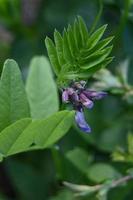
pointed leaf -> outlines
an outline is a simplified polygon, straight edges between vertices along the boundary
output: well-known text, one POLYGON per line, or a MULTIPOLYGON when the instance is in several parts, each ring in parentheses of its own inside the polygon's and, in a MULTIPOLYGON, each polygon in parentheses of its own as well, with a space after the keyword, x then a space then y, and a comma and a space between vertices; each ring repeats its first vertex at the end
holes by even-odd
POLYGON ((58 31, 55 30, 54 34, 54 38, 56 47, 57 54, 60 65, 61 67, 65 62, 63 55, 63 39, 61 35, 58 31))
POLYGON ((68 151, 65 155, 66 158, 79 170, 80 170, 81 173, 86 173, 88 171, 88 167, 90 163, 91 163, 93 159, 91 155, 87 154, 89 153, 87 152, 83 149, 79 147, 78 147, 76 148, 75 148, 71 150, 68 151), (79 158, 80 156, 80 161, 82 162, 79 162, 79 158))
POLYGON ((67 33, 68 41, 71 53, 73 57, 75 57, 78 51, 78 47, 76 45, 74 36, 73 31, 71 25, 68 25, 67 33))
POLYGON ((55 74, 58 75, 61 69, 61 67, 59 63, 57 54, 56 49, 54 45, 54 44, 50 38, 46 37, 45 42, 46 47, 48 52, 48 55, 50 59, 50 61, 53 67, 55 74))
POLYGON ((111 179, 119 178, 120 176, 120 175, 111 165, 103 163, 96 163, 98 164, 94 164, 88 168, 88 177, 95 182, 97 182, 98 183, 106 180, 111 179))
POLYGON ((71 126, 73 121, 74 113, 73 111, 61 111, 51 116, 45 120, 41 120, 38 125, 34 124, 33 125, 32 131, 36 133, 35 142, 37 145, 43 147, 41 148, 45 148, 48 147, 56 142, 67 133, 67 132, 71 126))
POLYGON ((93 52, 97 50, 101 50, 105 47, 112 41, 114 37, 112 36, 110 37, 109 37, 105 39, 104 39, 99 42, 98 43, 92 50, 93 50, 93 52))
POLYGON ((100 55, 96 56, 98 55, 95 56, 95 55, 91 58, 92 59, 88 58, 88 63, 86 63, 86 64, 81 66, 81 69, 88 69, 94 67, 94 66, 99 64, 103 61, 104 61, 105 58, 111 53, 113 46, 109 47, 104 50, 101 50, 104 52, 103 55, 98 56, 100 55))
POLYGON ((30 103, 31 113, 32 118, 37 119, 45 118, 57 111, 59 106, 58 99, 57 90, 55 82, 53 78, 53 75, 51 70, 50 65, 46 57, 42 56, 37 56, 39 57, 34 57, 31 62, 30 67, 29 73, 26 86, 26 89, 28 97, 30 103))
POLYGON ((90 49, 94 47, 96 45, 103 35, 107 27, 107 25, 105 25, 99 28, 99 29, 94 32, 88 40, 87 45, 89 49, 90 47, 90 49))
POLYGON ((98 43, 96 46, 93 46, 95 47, 90 50, 91 49, 85 49, 84 51, 84 48, 81 52, 81 56, 85 56, 84 57, 93 53, 98 50, 101 50, 105 47, 112 41, 114 37, 113 36, 109 37, 105 39, 104 39, 99 42, 98 43))
MULTIPOLYGON (((22 119, 9 126, 2 131, 0 135, 0 153, 5 157, 9 155, 17 153, 23 151, 31 144, 32 144, 32 140, 30 139, 33 139, 29 133, 29 135, 25 135, 25 138, 22 136, 24 131, 29 125, 31 123, 31 119, 25 118, 27 119, 22 119), (24 138, 21 138, 22 137, 24 138)), ((32 135, 32 132, 31 133, 32 135)))
POLYGON ((72 55, 70 50, 68 41, 67 34, 66 30, 64 28, 63 37, 63 53, 64 57, 67 62, 72 62, 73 58, 72 60, 72 55))
POLYGON ((83 20, 81 16, 78 16, 78 20, 79 24, 80 32, 82 40, 82 43, 85 45, 87 41, 88 35, 89 37, 88 31, 86 25, 83 20))
POLYGON ((88 69, 89 70, 83 70, 82 72, 82 70, 76 73, 70 72, 66 73, 65 76, 68 80, 71 79, 69 80, 74 79, 78 79, 76 78, 83 79, 87 79, 91 76, 96 72, 101 69, 107 66, 113 59, 113 57, 110 57, 106 59, 101 63, 93 67, 88 69))
POLYGON ((67 132, 71 126, 73 121, 74 112, 72 111, 61 111, 51 116, 44 120, 36 120, 32 122, 31 119, 25 118, 27 119, 22 119, 9 126, 2 131, 0 135, 0 152, 1 156, 5 157, 11 155, 32 149, 39 149, 46 148, 50 146, 56 142, 67 133, 67 132), (35 144, 33 147, 30 145, 35 144))
POLYGON ((114 57, 109 57, 107 58, 102 62, 99 64, 94 66, 94 67, 87 69, 89 70, 83 71, 83 72, 78 74, 78 76, 81 80, 81 78, 85 78, 85 79, 90 77, 91 76, 96 72, 101 69, 106 67, 111 61, 112 63, 112 61, 114 57))
POLYGON ((22 118, 25 118, 30 116, 29 105, 27 99, 26 94, 21 76, 21 74, 19 68, 17 64, 14 60, 7 60, 4 64, 0 84, 0 131, 12 123, 22 118))
POLYGON ((79 24, 77 20, 75 20, 73 27, 73 31, 76 45, 80 51, 80 49, 81 49, 83 44, 82 43, 82 38, 80 32, 79 24))

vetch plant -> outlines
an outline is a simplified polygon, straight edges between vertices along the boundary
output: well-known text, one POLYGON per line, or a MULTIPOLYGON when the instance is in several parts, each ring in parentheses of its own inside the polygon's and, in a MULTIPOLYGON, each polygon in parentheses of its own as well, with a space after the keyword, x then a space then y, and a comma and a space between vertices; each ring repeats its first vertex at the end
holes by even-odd
POLYGON ((83 131, 88 133, 92 131, 90 127, 85 120, 83 111, 84 107, 91 109, 93 106, 93 101, 100 99, 105 96, 106 96, 106 92, 100 92, 90 90, 85 87, 86 83, 85 79, 86 80, 96 72, 101 69, 105 67, 112 61, 113 57, 108 57, 112 49, 112 44, 111 46, 107 46, 111 41, 114 37, 109 37, 105 39, 101 39, 106 29, 107 25, 101 27, 92 34, 89 33, 85 24, 82 18, 79 15, 72 25, 69 24, 67 29, 64 29, 62 36, 56 29, 54 35, 54 44, 51 39, 47 37, 45 41, 48 52, 49 57, 55 73, 57 77, 57 82, 59 87, 62 91, 62 101, 66 103, 71 103, 76 111, 75 120, 79 128, 83 131))
POLYGON ((78 17, 72 26, 70 25, 63 32, 63 36, 55 30, 54 35, 55 44, 47 37, 45 41, 51 63, 57 78, 57 84, 62 93, 62 102, 72 104, 74 111, 68 111, 66 110, 58 111, 59 107, 59 102, 56 84, 53 78, 53 75, 48 60, 44 57, 34 57, 31 63, 28 76, 26 82, 26 87, 24 86, 19 68, 16 62, 8 59, 4 64, 0 84, 0 132, 1 130, 0 139, 0 150, 1 160, 5 157, 18 153, 35 149, 49 148, 68 132, 73 122, 74 114, 75 116, 75 121, 80 129, 85 132, 91 132, 91 128, 87 123, 84 116, 84 108, 92 109, 93 105, 93 101, 98 100, 106 96, 106 92, 96 91, 87 89, 86 84, 88 78, 111 62, 113 58, 109 56, 113 46, 108 46, 108 45, 114 37, 110 37, 101 40, 107 26, 106 24, 91 34, 89 33, 85 24, 82 18, 78 17))
POLYGON ((43 0, 18 1, 14 0, 10 1, 1 0, 0 7, 0 69, 1 73, 0 78, 0 159, 5 161, 0 166, 0 199, 63 200, 133 200, 133 65, 133 18, 132 16, 133 0, 118 1, 112 0, 66 1, 57 1, 49 0, 46 5, 43 0), (27 2, 36 16, 36 20, 32 20, 32 24, 22 23, 24 22, 22 14, 27 10, 28 12, 27 2), (34 56, 28 65, 29 58, 37 52, 41 53, 42 45, 45 49, 45 56, 48 52, 48 58, 44 56, 34 56), (86 25, 83 19, 79 16, 73 21, 73 17, 76 13, 80 13, 85 17, 86 25), (13 59, 8 59, 4 62, 8 55, 17 58, 18 64, 13 59), (111 63, 112 55, 117 58, 111 63), (69 25, 65 24, 67 19, 71 21, 69 25), (40 41, 43 36, 46 43, 40 41), (39 1, 40 7, 36 6, 39 1), (66 27, 63 32, 62 26, 66 27), (113 42, 113 51, 111 54, 112 46, 113 42), (25 10, 22 8, 25 3, 25 10), (55 26, 55 31, 52 31, 55 26), (112 35, 115 35, 114 40, 112 35))
POLYGON ((1 161, 5 157, 18 153, 35 149, 40 149, 47 148, 54 144, 57 141, 68 131, 71 126, 74 112, 65 110, 57 112, 58 110, 58 97, 55 83, 52 74, 48 60, 42 56, 33 58, 31 63, 26 85, 26 91, 22 80, 21 75, 19 68, 17 64, 14 60, 7 60, 4 64, 0 84, 0 132, 1 130, 0 139, 0 149, 1 161), (50 90, 52 94, 48 95, 50 90))

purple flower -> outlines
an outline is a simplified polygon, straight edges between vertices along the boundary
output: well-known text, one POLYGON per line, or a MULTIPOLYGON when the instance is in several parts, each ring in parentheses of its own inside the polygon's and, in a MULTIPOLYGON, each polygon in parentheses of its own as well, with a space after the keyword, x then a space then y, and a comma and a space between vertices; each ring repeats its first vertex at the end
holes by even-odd
POLYGON ((80 95, 80 100, 82 104, 86 107, 90 109, 92 108, 94 104, 93 101, 92 101, 88 98, 86 96, 86 94, 85 96, 82 92, 80 95))
POLYGON ((75 91, 70 97, 71 101, 74 102, 79 102, 79 97, 77 93, 75 91))
POLYGON ((62 93, 62 101, 66 103, 69 101, 69 97, 67 89, 66 91, 65 89, 62 93))
POLYGON ((76 90, 75 92, 73 88, 69 88, 65 89, 62 93, 62 100, 64 103, 68 103, 70 100, 71 103, 76 102, 80 101, 79 100, 79 97, 77 93, 76 94, 76 90))
POLYGON ((86 96, 92 100, 99 100, 105 97, 106 95, 107 97, 107 93, 102 91, 98 91, 97 93, 97 91, 85 90, 83 92, 86 96))
POLYGON ((91 128, 90 127, 85 120, 84 114, 83 111, 76 111, 75 118, 75 120, 79 128, 83 131, 87 133, 90 133, 91 132, 91 128))
POLYGON ((84 107, 90 109, 93 107, 94 103, 93 101, 95 100, 99 100, 106 96, 107 94, 106 92, 89 90, 90 89, 86 89, 86 83, 85 81, 81 81, 79 82, 72 82, 70 87, 67 88, 63 90, 62 97, 62 101, 66 103, 71 103, 73 107, 76 111, 75 118, 75 120, 79 128, 83 131, 88 133, 91 132, 91 128, 90 127, 85 120, 84 114, 83 111, 84 107))

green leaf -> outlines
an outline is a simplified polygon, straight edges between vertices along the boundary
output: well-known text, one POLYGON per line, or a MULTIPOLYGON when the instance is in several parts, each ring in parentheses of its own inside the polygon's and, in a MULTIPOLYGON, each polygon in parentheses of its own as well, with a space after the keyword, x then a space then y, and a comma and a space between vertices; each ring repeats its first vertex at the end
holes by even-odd
POLYGON ((34 141, 37 145, 42 147, 43 148, 49 147, 50 146, 56 142, 67 133, 67 132, 71 126, 73 121, 74 113, 73 111, 61 111, 51 116, 44 120, 40 120, 39 123, 33 122, 33 124, 31 126, 30 131, 32 131, 36 133, 35 141, 34 141))
POLYGON ((72 55, 70 49, 68 41, 67 32, 64 28, 63 35, 63 53, 64 57, 67 62, 72 62, 73 58, 72 60, 72 55))
POLYGON ((92 56, 90 60, 89 60, 87 64, 86 62, 86 64, 81 66, 81 69, 88 69, 93 67, 99 64, 103 61, 104 61, 104 58, 105 60, 110 53, 113 47, 114 46, 111 46, 109 47, 104 50, 103 49, 101 53, 102 53, 101 57, 100 55, 96 55, 92 56))
MULTIPOLYGON (((119 146, 123 145, 123 137, 124 139, 125 141, 125 135, 125 120, 124 120, 120 117, 118 118, 116 119, 118 120, 110 120, 110 123, 108 124, 108 128, 104 128, 102 131, 101 135, 98 139, 98 141, 97 146, 101 149, 108 152, 113 152, 116 147, 119 146)), ((111 105, 110 108, 111 109, 112 109, 111 105)), ((109 101, 108 103, 110 103, 109 101)))
POLYGON ((89 47, 88 49, 84 49, 80 52, 82 52, 81 55, 81 56, 90 55, 95 52, 101 50, 105 47, 112 41, 114 37, 112 36, 110 37, 109 37, 98 42, 98 44, 94 46, 90 51, 89 47))
POLYGON ((76 168, 80 170, 80 172, 86 173, 88 171, 88 167, 91 162, 92 162, 93 158, 92 156, 87 153, 84 149, 78 147, 74 149, 69 151, 66 153, 66 157, 76 168), (79 156, 80 158, 80 163, 79 160, 79 156))
POLYGON ((17 64, 14 60, 10 60, 8 59, 4 64, 0 84, 0 131, 2 130, 9 125, 18 120, 22 118, 25 118, 30 116, 29 105, 27 99, 26 94, 21 76, 21 74, 19 68, 17 64))
POLYGON ((63 50, 63 39, 60 33, 59 33, 56 29, 54 33, 54 37, 56 48, 57 54, 60 66, 61 64, 61 67, 64 63, 63 50))
MULTIPOLYGON (((6 170, 9 175, 10 176, 14 187, 18 194, 18 199, 29 200, 27 199, 38 200, 36 199, 41 200, 47 199, 46 194, 49 187, 48 180, 49 182, 49 173, 46 172, 46 174, 43 167, 36 168, 34 164, 31 164, 32 160, 35 163, 37 163, 37 166, 43 165, 42 162, 42 157, 39 157, 38 159, 39 154, 35 154, 31 157, 31 154, 26 157, 27 156, 22 156, 22 159, 7 159, 6 162, 6 170), (44 188, 45 186, 45 190, 44 192, 44 188)), ((49 169, 49 165, 50 163, 49 160, 46 164, 45 162, 45 167, 49 169)), ((50 168, 49 172, 52 170, 52 166, 51 169, 50 168)), ((4 200, 5 199, 1 199, 0 197, 0 200, 4 200)), ((10 200, 6 198, 5 200, 10 200)), ((43 151, 42 154, 40 155, 43 155, 43 151)))
POLYGON ((124 162, 128 161, 128 162, 132 162, 131 160, 129 161, 129 157, 128 154, 124 151, 125 150, 119 147, 115 148, 117 149, 112 153, 112 160, 115 161, 124 162))
POLYGON ((93 62, 94 61, 99 59, 100 57, 102 60, 102 56, 104 60, 109 54, 112 49, 112 46, 109 47, 106 48, 106 49, 94 51, 95 52, 89 53, 86 57, 85 55, 80 58, 79 61, 81 65, 82 68, 82 65, 93 62), (104 56, 106 57, 103 57, 104 56))
POLYGON ((96 31, 92 34, 88 33, 87 27, 83 19, 79 16, 78 16, 72 25, 68 25, 68 28, 63 30, 63 37, 55 30, 54 36, 56 52, 55 58, 57 57, 61 65, 61 69, 57 75, 57 80, 58 84, 60 87, 64 87, 70 83, 70 80, 76 79, 77 81, 81 78, 79 77, 88 77, 92 75, 92 74, 100 69, 101 69, 100 64, 101 64, 103 68, 103 63, 105 60, 105 67, 110 61, 111 63, 111 59, 107 61, 106 59, 110 53, 112 49, 112 46, 108 47, 106 47, 111 41, 114 37, 109 37, 106 39, 100 41, 106 29, 107 25, 105 25, 101 27, 96 31), (94 72, 90 74, 90 68, 91 68, 95 66, 95 70, 91 70, 94 72))
POLYGON ((113 40, 114 36, 110 36, 112 37, 109 37, 105 39, 104 39, 99 42, 98 43, 93 49, 93 51, 100 50, 101 50, 105 47, 113 40))
POLYGON ((58 75, 61 69, 61 67, 59 63, 57 54, 56 49, 54 45, 54 44, 50 38, 46 37, 45 42, 46 47, 48 52, 48 55, 50 59, 50 61, 54 70, 55 74, 58 75))
POLYGON ((86 42, 86 41, 89 35, 88 32, 86 25, 83 20, 81 16, 78 16, 78 20, 79 24, 80 32, 82 40, 82 42, 85 46, 86 42))
POLYGON ((30 67, 29 73, 26 86, 26 89, 30 105, 31 110, 31 114, 32 118, 37 119, 45 118, 54 113, 58 110, 59 105, 57 91, 56 85, 54 81, 52 72, 50 66, 50 65, 46 57, 42 56, 37 56, 39 57, 34 57, 31 62, 30 67))
POLYGON ((113 57, 108 57, 108 58, 104 60, 104 61, 99 64, 94 66, 95 67, 89 68, 89 69, 85 71, 84 69, 84 71, 80 70, 79 72, 75 73, 73 71, 71 72, 65 73, 64 77, 69 80, 70 78, 70 80, 73 79, 78 79, 76 78, 81 79, 87 79, 94 74, 94 73, 103 68, 107 66, 105 65, 108 65, 113 59, 113 57))
POLYGON ((95 182, 100 183, 98 182, 102 182, 109 179, 114 179, 120 177, 120 174, 110 165, 102 163, 97 163, 99 164, 95 164, 88 168, 88 177, 95 182))
POLYGON ((73 27, 73 32, 76 45, 78 49, 79 50, 80 50, 83 44, 82 43, 82 38, 80 32, 79 24, 77 20, 78 19, 75 19, 73 27))
POLYGON ((70 25, 68 25, 67 33, 68 41, 71 53, 74 58, 77 54, 78 52, 78 47, 75 42, 74 34, 73 33, 72 26, 70 25))
POLYGON ((31 119, 25 118, 27 119, 22 119, 9 126, 2 131, 0 135, 0 153, 4 155, 4 157, 26 150, 29 145, 32 144, 32 134, 34 133, 26 134, 25 136, 24 130, 28 127, 31 122, 31 119))
POLYGON ((92 67, 85 71, 87 72, 82 74, 83 73, 80 74, 79 72, 79 78, 88 78, 94 74, 96 72, 101 69, 106 67, 111 61, 112 63, 113 57, 109 57, 107 58, 102 62, 101 63, 96 65, 92 67))
POLYGON ((96 45, 103 35, 107 27, 107 25, 104 25, 101 27, 93 33, 89 39, 88 38, 87 45, 89 49, 90 47, 90 49, 94 47, 96 45))
POLYGON ((46 148, 58 141, 61 137, 63 137, 72 125, 74 112, 72 111, 61 111, 44 120, 37 120, 33 121, 29 118, 22 119, 9 126, 2 131, 0 135, 0 151, 1 161, 3 156, 4 157, 18 153, 29 150, 46 148))

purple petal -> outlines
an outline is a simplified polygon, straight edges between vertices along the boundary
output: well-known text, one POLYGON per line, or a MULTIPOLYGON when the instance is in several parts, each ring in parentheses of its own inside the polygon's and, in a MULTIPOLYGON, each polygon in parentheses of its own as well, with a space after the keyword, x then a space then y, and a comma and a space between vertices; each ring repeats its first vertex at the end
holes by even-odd
POLYGON ((74 89, 72 88, 68 88, 67 91, 68 91, 68 95, 72 95, 74 93, 74 89))
POLYGON ((107 93, 105 92, 100 91, 100 92, 93 91, 89 90, 87 90, 83 92, 87 97, 93 100, 99 100, 105 97, 106 95, 107 97, 107 93))
POLYGON ((74 102, 78 102, 79 101, 79 97, 77 93, 75 91, 71 96, 71 97, 74 102))
POLYGON ((91 128, 90 127, 85 120, 84 115, 85 114, 81 111, 80 113, 80 111, 76 111, 75 118, 75 120, 79 128, 83 131, 87 133, 90 133, 91 132, 91 128))
POLYGON ((80 95, 80 100, 82 104, 86 107, 90 109, 92 108, 94 104, 93 105, 93 101, 91 101, 87 96, 86 98, 86 94, 85 96, 82 92, 80 95))
POLYGON ((62 94, 62 101, 66 103, 68 102, 69 98, 68 91, 66 90, 64 90, 62 94))
POLYGON ((91 109, 92 108, 94 104, 93 101, 92 101, 88 99, 87 101, 82 103, 86 108, 91 109))

